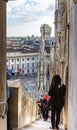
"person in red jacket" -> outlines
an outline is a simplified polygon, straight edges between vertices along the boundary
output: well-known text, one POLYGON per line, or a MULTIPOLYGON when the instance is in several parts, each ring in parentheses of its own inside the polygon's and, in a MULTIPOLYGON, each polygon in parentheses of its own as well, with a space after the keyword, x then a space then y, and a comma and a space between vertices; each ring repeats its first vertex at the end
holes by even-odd
POLYGON ((44 98, 43 96, 42 105, 42 115, 44 120, 46 121, 48 119, 49 107, 48 103, 49 97, 47 92, 46 91, 44 98))

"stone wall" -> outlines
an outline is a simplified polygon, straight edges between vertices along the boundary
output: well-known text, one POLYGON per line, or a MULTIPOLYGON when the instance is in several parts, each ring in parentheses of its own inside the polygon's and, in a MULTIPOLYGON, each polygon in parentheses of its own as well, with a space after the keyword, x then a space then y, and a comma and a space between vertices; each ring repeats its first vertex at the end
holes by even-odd
POLYGON ((55 67, 56 73, 58 73, 61 77, 63 82, 66 86, 66 98, 65 105, 61 118, 61 122, 63 122, 64 128, 67 129, 68 125, 68 70, 67 72, 68 66, 68 52, 69 54, 68 50, 69 44, 68 46, 69 42, 69 33, 68 35, 69 31, 69 26, 67 24, 67 5, 66 1, 61 0, 61 1, 58 0, 58 7, 56 12, 55 10, 55 18, 56 16, 55 21, 55 44, 56 44, 54 52, 55 52, 55 60, 56 58, 55 62, 56 60, 55 64, 56 62, 55 67))
POLYGON ((18 126, 18 88, 12 88, 10 89, 11 95, 9 101, 9 109, 11 117, 11 123, 13 128, 19 127, 18 126))
MULTIPOLYGON (((62 12, 61 27, 61 42, 60 46, 61 52, 60 50, 61 54, 60 52, 61 69, 59 70, 63 70, 61 72, 61 76, 63 80, 66 85, 66 97, 64 111, 65 115, 64 113, 64 128, 70 130, 76 130, 77 128, 77 122, 76 124, 77 116, 77 109, 76 111, 77 105, 76 101, 77 95, 76 97, 77 93, 77 0, 66 0, 65 6, 62 12)), ((57 32, 56 31, 55 39, 57 39, 57 32)), ((55 41, 59 42, 57 40, 55 41)))
POLYGON ((68 100, 69 98, 68 103, 68 130, 77 130, 77 100, 76 102, 77 98, 77 4, 75 4, 73 3, 70 8, 70 38, 69 53, 69 87, 68 100))
POLYGON ((21 128, 30 124, 35 121, 35 120, 39 118, 38 111, 39 113, 39 107, 37 105, 29 95, 25 92, 23 90, 20 82, 10 85, 11 95, 9 103, 10 108, 11 120, 12 126, 14 130, 18 128, 21 128))

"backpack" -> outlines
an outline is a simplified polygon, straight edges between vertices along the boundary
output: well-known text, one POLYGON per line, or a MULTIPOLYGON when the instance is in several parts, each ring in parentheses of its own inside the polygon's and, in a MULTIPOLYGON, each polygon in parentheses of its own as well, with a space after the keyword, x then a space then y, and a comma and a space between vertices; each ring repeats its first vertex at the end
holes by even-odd
POLYGON ((42 102, 42 106, 43 110, 48 110, 49 108, 49 104, 48 106, 47 100, 45 100, 42 102))

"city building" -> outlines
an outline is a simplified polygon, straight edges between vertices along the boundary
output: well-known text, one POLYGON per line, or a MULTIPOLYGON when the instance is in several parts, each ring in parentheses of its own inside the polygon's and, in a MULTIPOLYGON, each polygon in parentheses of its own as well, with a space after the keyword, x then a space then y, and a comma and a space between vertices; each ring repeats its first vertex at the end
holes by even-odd
MULTIPOLYGON (((14 46, 10 47, 7 48, 7 52, 6 57, 7 55, 7 60, 5 61, 7 61, 6 65, 7 63, 7 68, 12 71, 12 72, 14 75, 19 74, 25 74, 26 76, 31 75, 37 74, 38 69, 38 65, 39 57, 38 58, 39 51, 39 47, 37 48, 36 46, 32 47, 33 46, 24 45, 23 48, 15 47, 14 46)), ((50 46, 45 46, 46 55, 45 53, 46 63, 48 67, 50 64, 50 46)))
POLYGON ((18 50, 20 49, 16 49, 10 48, 11 49, 7 49, 7 68, 13 71, 11 72, 14 74, 20 73, 18 74, 25 74, 26 76, 29 75, 37 74, 37 70, 38 60, 38 50, 34 49, 27 48, 24 50, 25 49, 18 50))

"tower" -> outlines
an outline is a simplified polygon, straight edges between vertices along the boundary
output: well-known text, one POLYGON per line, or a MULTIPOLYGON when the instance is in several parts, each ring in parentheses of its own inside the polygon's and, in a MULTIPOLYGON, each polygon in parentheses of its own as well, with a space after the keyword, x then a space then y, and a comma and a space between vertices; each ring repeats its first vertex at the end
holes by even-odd
POLYGON ((52 28, 48 25, 46 24, 42 24, 44 25, 41 25, 40 29, 41 35, 41 41, 39 55, 38 71, 38 85, 37 85, 40 96, 42 96, 46 90, 46 77, 47 69, 46 63, 46 59, 45 55, 46 57, 45 44, 45 40, 46 40, 50 39, 51 29, 52 28))

